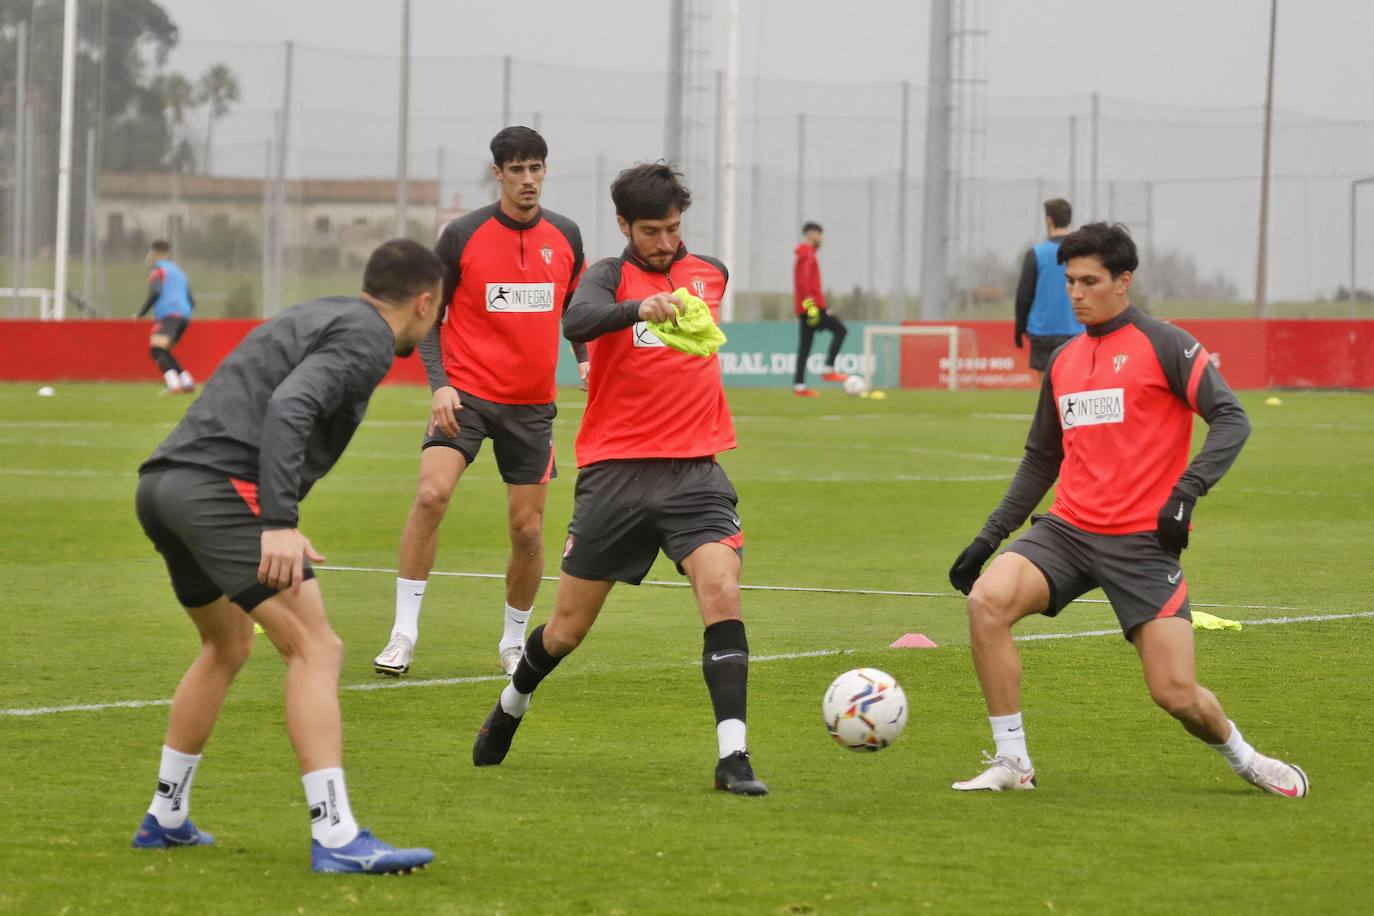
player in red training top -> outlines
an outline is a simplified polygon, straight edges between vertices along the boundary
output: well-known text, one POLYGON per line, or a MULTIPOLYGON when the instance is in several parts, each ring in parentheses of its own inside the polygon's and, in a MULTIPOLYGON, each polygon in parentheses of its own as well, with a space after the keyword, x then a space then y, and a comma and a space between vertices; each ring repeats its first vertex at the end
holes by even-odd
POLYGON ((1196 737, 1212 746, 1243 779, 1268 792, 1294 797, 1308 794, 1308 779, 1299 767, 1257 753, 1227 717, 1214 694, 1197 683, 1188 589, 1178 560, 1188 541, 1192 508, 1234 462, 1251 428, 1244 412, 1202 345, 1181 329, 1144 315, 1129 303, 1129 290, 1138 260, 1134 243, 1123 226, 1092 223, 1062 238, 1058 254, 1076 318, 1088 327, 1051 354, 1022 461, 1002 501, 950 570, 951 583, 966 595, 972 653, 997 748, 981 775, 953 785, 956 790, 1023 790, 1036 786, 1020 711, 1021 663, 1010 632, 1017 620, 1039 612, 1052 617, 1087 590, 1102 587, 1126 637, 1136 648, 1151 697, 1196 737), (981 567, 1005 537, 1021 525, 1058 477, 1054 504, 980 576, 981 567), (1210 427, 1202 449, 1189 461, 1194 413, 1210 427))
POLYGON ((670 164, 639 164, 620 173, 611 188, 619 226, 630 243, 620 257, 603 260, 589 269, 564 316, 564 333, 571 341, 590 341, 589 399, 576 444, 579 472, 554 611, 549 621, 532 632, 513 677, 479 731, 472 753, 475 766, 496 765, 503 761, 536 687, 586 636, 616 581, 639 585, 661 548, 691 583, 705 627, 702 667, 716 716, 719 751, 715 787, 740 795, 765 795, 767 787, 754 777, 746 745, 748 646, 740 614, 739 585, 743 539, 735 490, 714 456, 737 445, 716 356, 697 357, 667 347, 645 324, 675 318, 682 304, 672 293, 682 287, 706 301, 715 316, 729 276, 724 265, 713 258, 690 254, 681 242, 681 222, 692 196, 670 164))
POLYGON ((420 348, 433 394, 432 413, 422 448, 419 486, 401 538, 394 622, 390 639, 373 664, 379 674, 398 676, 411 668, 421 605, 437 550, 438 530, 460 477, 476 458, 484 439, 491 439, 496 464, 508 491, 508 530, 512 549, 506 571, 505 626, 498 647, 500 668, 508 674, 514 671, 543 572, 543 521, 548 481, 556 475, 552 435, 561 314, 583 268, 584 256, 579 229, 571 220, 539 206, 548 149, 541 135, 526 127, 507 127, 491 140, 492 173, 501 188, 498 202, 463 215, 446 226, 434 250, 446 266, 440 322, 420 348))
POLYGON ((816 397, 817 393, 805 384, 806 367, 816 331, 828 331, 832 336, 821 375, 824 381, 843 382, 847 377, 836 370, 835 363, 847 333, 845 325, 826 305, 823 292, 818 261, 816 253, 823 243, 823 229, 818 223, 808 222, 803 227, 803 241, 795 248, 794 279, 794 304, 799 323, 799 345, 794 376, 794 393, 799 396, 816 397))

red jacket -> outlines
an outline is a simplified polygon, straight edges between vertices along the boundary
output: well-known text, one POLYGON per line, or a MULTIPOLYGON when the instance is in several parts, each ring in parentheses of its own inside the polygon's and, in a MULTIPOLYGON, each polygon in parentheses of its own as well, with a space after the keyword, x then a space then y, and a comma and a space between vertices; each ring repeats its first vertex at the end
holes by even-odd
POLYGON ((827 309, 821 284, 820 272, 815 248, 807 242, 799 243, 795 251, 796 258, 794 268, 795 311, 798 316, 804 313, 803 301, 808 298, 813 299, 816 305, 822 309, 827 309))

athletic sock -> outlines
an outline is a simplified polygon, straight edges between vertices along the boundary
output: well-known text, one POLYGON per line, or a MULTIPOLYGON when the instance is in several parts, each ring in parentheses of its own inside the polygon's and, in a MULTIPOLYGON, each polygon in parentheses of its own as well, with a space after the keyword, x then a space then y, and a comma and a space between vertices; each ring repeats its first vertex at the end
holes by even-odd
POLYGON ((526 631, 528 622, 532 613, 533 607, 522 611, 506 602, 504 616, 504 629, 502 638, 499 644, 499 650, 504 650, 522 645, 526 640, 526 631))
POLYGON ((418 619, 428 580, 415 580, 398 577, 396 581, 396 611, 392 634, 400 633, 407 636, 414 643, 418 641, 418 619))
POLYGON ((170 350, 165 351, 171 368, 180 375, 184 370, 179 362, 170 350))
POLYGON ((740 619, 719 621, 704 630, 702 663, 703 673, 711 699, 717 723, 718 757, 723 758, 747 748, 746 731, 747 686, 749 654, 744 624, 740 619))
POLYGON ((184 388, 190 388, 194 386, 194 380, 190 373, 183 369, 179 371, 179 379, 180 385, 184 388))
POLYGON ((162 749, 157 788, 148 810, 163 828, 174 829, 182 826, 187 818, 189 810, 189 796, 195 772, 202 755, 191 755, 182 753, 164 745, 162 749))
POLYGON ((1208 744, 1225 758, 1233 771, 1238 773, 1249 765, 1257 752, 1243 737, 1234 722, 1230 722, 1231 731, 1227 740, 1220 744, 1208 744))
POLYGON ((501 706, 507 714, 518 717, 523 715, 528 707, 531 695, 544 678, 548 676, 564 657, 553 657, 544 646, 542 636, 545 625, 540 625, 529 636, 525 644, 524 652, 509 684, 503 690, 501 697, 501 706))
POLYGON ((301 777, 310 811, 312 838, 326 848, 337 848, 350 843, 358 834, 359 830, 351 810, 342 768, 327 768, 313 771, 301 777))
POLYGON ((996 748, 996 756, 1009 756, 1019 758, 1022 766, 1027 768, 1031 767, 1022 720, 1022 715, 1019 711, 1005 716, 988 716, 996 748))
POLYGON ((806 390, 807 386, 802 383, 795 383, 793 387, 795 391, 801 391, 806 390))
POLYGON ((167 389, 176 389, 181 388, 178 373, 173 369, 168 368, 163 374, 167 389))

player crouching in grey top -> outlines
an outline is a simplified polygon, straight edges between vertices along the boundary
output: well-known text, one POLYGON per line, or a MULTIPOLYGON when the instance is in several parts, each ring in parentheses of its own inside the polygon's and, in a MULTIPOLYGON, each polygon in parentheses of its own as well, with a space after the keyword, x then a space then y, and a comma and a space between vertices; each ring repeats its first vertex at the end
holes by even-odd
POLYGON ((287 664, 285 696, 287 730, 298 758, 311 822, 311 867, 316 872, 406 873, 433 860, 429 849, 396 849, 359 828, 352 813, 342 770, 342 728, 337 690, 343 645, 330 626, 310 561, 323 561, 298 526, 298 503, 338 460, 362 420, 371 395, 397 356, 409 355, 436 319, 443 266, 431 251, 405 238, 380 245, 366 263, 361 296, 326 298, 300 304, 256 328, 223 361, 176 428, 141 467, 136 502, 139 523, 165 561, 175 595, 200 633, 202 650, 181 681, 173 699, 153 801, 134 838, 135 848, 209 845, 213 839, 188 820, 191 785, 205 745, 232 682, 254 646, 254 622, 260 624, 287 664))

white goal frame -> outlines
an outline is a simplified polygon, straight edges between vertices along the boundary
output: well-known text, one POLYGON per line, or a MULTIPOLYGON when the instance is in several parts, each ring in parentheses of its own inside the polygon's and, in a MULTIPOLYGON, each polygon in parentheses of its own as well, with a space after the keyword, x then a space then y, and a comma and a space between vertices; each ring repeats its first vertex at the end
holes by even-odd
MULTIPOLYGON (((945 337, 948 341, 949 374, 947 388, 951 391, 959 391, 959 343, 961 335, 967 335, 973 344, 969 355, 970 364, 976 367, 977 349, 977 334, 974 329, 948 325, 871 325, 865 327, 863 335, 862 372, 865 381, 871 389, 876 364, 873 343, 877 336, 908 336, 945 337)), ((976 389, 976 368, 973 377, 976 389)), ((900 379, 900 363, 897 374, 900 379)))
POLYGON ((18 300, 38 300, 38 319, 49 320, 56 318, 53 308, 53 301, 54 291, 50 289, 34 287, 22 287, 17 289, 12 287, 0 288, 0 313, 5 312, 5 304, 8 300, 10 313, 13 314, 18 300))

